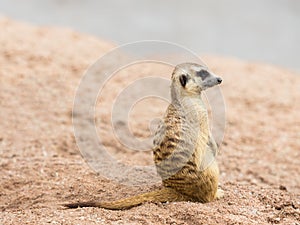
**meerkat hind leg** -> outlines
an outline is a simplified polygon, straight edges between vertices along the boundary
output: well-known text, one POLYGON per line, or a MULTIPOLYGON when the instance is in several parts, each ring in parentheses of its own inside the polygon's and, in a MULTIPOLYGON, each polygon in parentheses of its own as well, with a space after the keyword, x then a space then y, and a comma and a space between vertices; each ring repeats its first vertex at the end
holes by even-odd
POLYGON ((218 188, 217 190, 215 199, 218 199, 216 200, 223 198, 224 196, 224 191, 222 189, 218 188))

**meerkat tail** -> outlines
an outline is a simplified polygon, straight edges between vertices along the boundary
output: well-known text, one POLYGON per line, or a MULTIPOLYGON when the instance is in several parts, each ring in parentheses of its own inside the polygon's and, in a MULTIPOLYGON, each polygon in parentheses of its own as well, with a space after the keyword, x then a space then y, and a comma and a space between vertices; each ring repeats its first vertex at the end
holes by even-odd
POLYGON ((131 197, 126 198, 110 202, 96 202, 92 201, 88 202, 81 202, 68 204, 64 204, 64 206, 68 208, 87 207, 95 207, 108 209, 113 210, 118 210, 127 209, 143 204, 141 203, 150 202, 156 203, 161 202, 166 202, 185 201, 189 200, 189 198, 179 193, 173 189, 169 188, 164 188, 150 192, 145 193, 131 197))

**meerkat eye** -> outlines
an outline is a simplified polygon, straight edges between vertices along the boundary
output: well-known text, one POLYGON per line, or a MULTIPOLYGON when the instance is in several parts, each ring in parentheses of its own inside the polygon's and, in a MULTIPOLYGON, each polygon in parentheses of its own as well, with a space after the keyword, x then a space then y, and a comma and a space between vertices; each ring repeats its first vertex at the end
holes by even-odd
POLYGON ((202 80, 204 80, 210 75, 208 71, 204 70, 201 70, 196 72, 197 76, 200 76, 202 80))
POLYGON ((188 79, 187 75, 184 75, 184 74, 180 76, 179 79, 182 86, 185 87, 188 79))

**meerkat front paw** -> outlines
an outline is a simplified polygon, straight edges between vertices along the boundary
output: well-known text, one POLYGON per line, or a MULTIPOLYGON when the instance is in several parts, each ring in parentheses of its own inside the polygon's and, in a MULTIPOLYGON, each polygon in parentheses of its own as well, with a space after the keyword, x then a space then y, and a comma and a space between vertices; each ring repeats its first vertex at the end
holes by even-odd
POLYGON ((217 189, 216 195, 215 199, 219 200, 220 199, 223 197, 224 197, 224 191, 221 189, 217 189))

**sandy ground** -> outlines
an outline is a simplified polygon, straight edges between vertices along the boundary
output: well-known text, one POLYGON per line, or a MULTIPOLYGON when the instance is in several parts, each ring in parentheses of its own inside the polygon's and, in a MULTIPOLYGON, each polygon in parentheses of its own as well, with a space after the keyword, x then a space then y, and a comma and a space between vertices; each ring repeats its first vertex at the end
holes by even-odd
MULTIPOLYGON (((269 65, 247 62, 236 59, 212 56, 202 57, 214 72, 221 75, 224 81, 221 87, 226 104, 226 130, 218 159, 221 173, 220 185, 225 192, 225 197, 221 200, 206 204, 183 202, 159 204, 148 203, 125 211, 112 211, 95 208, 82 208, 66 210, 59 204, 72 201, 97 199, 110 200, 154 189, 157 185, 132 186, 120 184, 95 173, 85 162, 76 145, 72 125, 72 106, 77 87, 86 68, 98 58, 114 46, 110 43, 69 30, 49 27, 35 27, 0 17, 0 104, 1 108, 0 139, 0 224, 300 224, 300 90, 300 76, 288 70, 269 65)), ((97 107, 97 122, 105 145, 116 158, 135 164, 147 165, 152 163, 151 153, 126 151, 114 138, 109 128, 110 104, 119 89, 127 84, 128 80, 143 76, 160 66, 150 64, 142 66, 137 65, 120 72, 127 76, 120 76, 110 81, 109 92, 101 101, 103 105, 97 107)), ((134 134, 140 137, 148 137, 150 133, 145 122, 149 117, 162 115, 165 109, 165 105, 150 99, 133 109, 134 120, 130 125, 134 134), (155 103, 158 107, 146 107, 155 103)), ((169 71, 166 67, 160 71, 169 71)))

